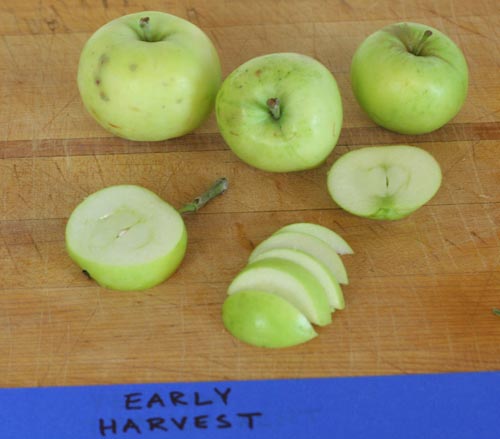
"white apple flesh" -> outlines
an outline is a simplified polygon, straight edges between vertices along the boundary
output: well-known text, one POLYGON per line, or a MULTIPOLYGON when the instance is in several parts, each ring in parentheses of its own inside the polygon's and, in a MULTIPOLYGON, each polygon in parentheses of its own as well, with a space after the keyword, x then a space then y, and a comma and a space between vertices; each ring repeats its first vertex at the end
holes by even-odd
POLYGON ((341 156, 332 166, 328 174, 327 181, 328 190, 333 199, 340 207, 353 214, 374 219, 393 220, 405 217, 429 201, 437 192, 441 184, 442 176, 439 164, 430 153, 420 148, 403 145, 387 146, 366 147, 351 151, 341 156))
POLYGON ((243 290, 257 290, 277 295, 288 301, 307 317, 310 322, 323 327, 331 322, 331 313, 327 295, 320 283, 312 274, 301 266, 289 260, 277 258, 268 258, 248 264, 236 277, 228 287, 228 294, 231 295, 243 290))
POLYGON ((286 231, 305 233, 314 236, 328 244, 340 255, 349 254, 353 254, 353 251, 349 244, 339 235, 327 227, 312 223, 295 223, 284 226, 275 233, 280 233, 286 231))
POLYGON ((256 257, 268 250, 280 248, 288 248, 303 251, 319 261, 329 270, 340 284, 348 284, 348 276, 344 264, 339 256, 332 247, 320 239, 314 236, 305 233, 288 231, 284 231, 272 235, 260 243, 252 252, 249 258, 249 262, 253 262, 256 257))
POLYGON ((249 344, 260 347, 273 348, 282 348, 297 345, 308 341, 317 336, 317 334, 305 316, 289 302, 279 296, 266 292, 251 290, 244 290, 228 296, 222 307, 222 316, 224 325, 233 336, 249 344))
POLYGON ((182 261, 186 250, 187 240, 187 232, 181 215, 171 206, 151 191, 141 187, 132 185, 119 185, 105 188, 89 196, 77 206, 69 218, 66 228, 66 247, 71 258, 93 279, 103 287, 119 290, 142 290, 156 285, 164 281, 175 271, 182 261))
POLYGON ((157 141, 181 136, 192 131, 204 122, 213 109, 216 95, 221 83, 221 69, 216 49, 203 31, 193 24, 176 16, 156 11, 146 11, 117 18, 97 30, 86 43, 81 53, 78 70, 78 87, 85 107, 101 126, 115 135, 132 140, 157 141))
POLYGON ((332 312, 336 309, 344 309, 345 303, 341 287, 336 279, 326 266, 305 252, 288 248, 276 248, 264 252, 254 256, 253 261, 257 261, 270 258, 278 258, 288 260, 301 266, 312 274, 316 278, 323 288, 327 295, 330 307, 332 312))
POLYGON ((227 144, 241 160, 257 168, 272 172, 289 172, 313 168, 322 164, 336 145, 342 125, 342 104, 336 81, 328 69, 314 58, 294 53, 274 53, 251 59, 234 70, 224 81, 218 93, 216 101, 216 116, 220 131, 227 144))

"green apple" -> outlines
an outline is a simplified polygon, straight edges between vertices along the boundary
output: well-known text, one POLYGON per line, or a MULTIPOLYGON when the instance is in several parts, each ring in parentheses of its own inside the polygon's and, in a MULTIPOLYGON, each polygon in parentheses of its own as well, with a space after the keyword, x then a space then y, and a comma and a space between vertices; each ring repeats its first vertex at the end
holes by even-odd
POLYGON ((328 228, 314 223, 295 223, 284 226, 275 233, 279 233, 285 231, 299 232, 308 234, 320 239, 328 244, 340 255, 347 254, 353 254, 353 251, 349 244, 339 235, 328 228))
POLYGON ((305 316, 296 308, 287 301, 279 296, 260 291, 251 290, 238 292, 227 297, 222 308, 222 316, 224 325, 233 336, 245 342, 255 346, 271 348, 280 348, 292 346, 306 342, 317 336, 317 334, 305 316))
POLYGON ((104 287, 117 290, 143 290, 157 285, 165 280, 178 268, 184 257, 187 244, 187 233, 181 213, 195 212, 215 197, 223 193, 227 188, 227 180, 223 178, 218 180, 204 193, 178 210, 149 190, 135 185, 116 185, 99 190, 86 198, 74 209, 67 222, 65 235, 66 247, 70 257, 77 263, 88 276, 104 287))
POLYGON ((169 204, 147 189, 132 185, 119 185, 105 188, 89 196, 77 206, 69 218, 66 228, 66 244, 69 255, 89 276, 102 286, 112 289, 123 290, 142 290, 161 283, 175 271, 183 259, 187 243, 187 232, 181 215, 169 204))
POLYGON ((422 134, 436 130, 448 122, 459 112, 466 98, 468 86, 468 70, 466 61, 462 52, 450 38, 438 30, 426 25, 415 23, 396 23, 378 30, 363 41, 354 54, 351 67, 351 79, 353 92, 360 105, 373 121, 384 128, 400 133, 409 134, 422 134))
POLYGON ((234 279, 228 289, 228 297, 223 306, 223 323, 231 334, 243 341, 257 346, 270 347, 280 347, 293 346, 309 340, 317 335, 310 323, 322 326, 330 324, 332 320, 332 313, 345 307, 344 297, 339 282, 348 283, 347 273, 338 253, 352 253, 352 249, 344 239, 326 227, 310 223, 295 223, 283 227, 259 244, 250 254, 249 263, 234 279))
POLYGON ((86 43, 81 53, 78 69, 78 88, 85 107, 98 123, 113 134, 127 139, 145 141, 158 141, 180 136, 192 131, 205 121, 213 109, 216 95, 222 80, 220 62, 215 48, 205 33, 192 23, 173 15, 154 11, 146 11, 123 16, 108 23, 96 31, 86 43))
POLYGON ((420 148, 403 145, 396 146, 384 146, 366 147, 351 151, 343 155, 332 165, 327 178, 327 187, 332 198, 339 206, 355 215, 377 219, 394 220, 402 218, 408 215, 430 200, 437 192, 441 184, 442 176, 439 164, 430 153, 420 148))
POLYGON ((316 167, 323 163, 336 145, 342 125, 342 103, 335 78, 325 66, 309 56, 293 53, 274 53, 252 59, 236 68, 224 81, 218 93, 216 101, 216 115, 219 129, 225 141, 238 157, 246 163, 262 170, 274 172, 286 172, 303 170, 316 167))
POLYGON ((323 288, 327 295, 328 301, 332 312, 336 309, 344 309, 345 303, 341 287, 336 279, 326 266, 305 252, 288 248, 275 248, 259 254, 253 258, 253 261, 257 261, 270 258, 278 258, 288 260, 301 266, 312 274, 316 278, 323 288))
POLYGON ((307 317, 310 322, 322 326, 331 323, 331 313, 327 295, 320 283, 310 272, 295 262, 279 258, 268 258, 253 262, 246 266, 234 279, 228 287, 228 294, 231 295, 241 291, 250 290, 256 290, 279 296, 288 301, 307 317))
POLYGON ((339 283, 344 284, 348 284, 348 276, 344 264, 339 256, 332 247, 322 240, 309 234, 298 232, 284 231, 272 235, 260 243, 252 252, 248 260, 252 262, 262 253, 269 250, 279 248, 288 248, 303 251, 319 261, 332 273, 339 283))

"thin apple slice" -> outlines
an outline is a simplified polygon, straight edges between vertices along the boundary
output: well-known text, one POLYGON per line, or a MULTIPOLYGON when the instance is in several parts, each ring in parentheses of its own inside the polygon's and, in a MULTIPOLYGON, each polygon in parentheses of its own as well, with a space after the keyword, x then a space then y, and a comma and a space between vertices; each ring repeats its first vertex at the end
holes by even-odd
POLYGON ((366 147, 348 152, 339 158, 333 165, 328 173, 327 184, 331 196, 338 205, 347 211, 355 215, 377 219, 395 220, 405 217, 429 201, 437 192, 441 184, 442 176, 440 166, 430 153, 420 148, 402 145, 396 146, 386 146, 366 147))
POLYGON ((66 228, 66 247, 71 258, 92 278, 102 286, 118 290, 142 290, 161 283, 175 271, 183 259, 187 243, 187 233, 182 217, 173 207, 152 192, 142 187, 131 185, 119 185, 105 188, 89 196, 77 206, 69 218, 66 228))
POLYGON ((280 233, 286 231, 299 232, 308 234, 316 237, 327 243, 339 254, 353 254, 354 252, 348 243, 339 235, 327 227, 312 223, 295 223, 284 226, 275 233, 280 233))
POLYGON ((228 291, 229 295, 246 290, 258 290, 277 295, 288 301, 306 316, 310 322, 323 327, 331 322, 331 314, 327 296, 322 286, 311 273, 301 266, 288 260, 276 258, 270 258, 250 263, 237 275, 229 286, 228 291))
POLYGON ((243 290, 228 296, 222 307, 222 316, 224 325, 231 334, 242 341, 255 346, 271 348, 280 348, 292 346, 307 342, 318 335, 308 320, 301 312, 288 301, 279 296, 256 290, 243 290))
POLYGON ((344 264, 339 256, 332 247, 320 239, 309 234, 298 232, 285 231, 283 232, 274 234, 259 244, 251 253, 249 260, 251 262, 260 254, 271 249, 282 248, 286 248, 300 250, 315 258, 327 267, 340 284, 348 284, 348 276, 344 264))
POLYGON ((345 302, 341 287, 336 279, 326 267, 326 266, 313 257, 303 251, 286 248, 276 248, 261 253, 254 257, 253 262, 270 258, 277 258, 289 260, 301 266, 312 274, 316 278, 323 288, 327 295, 330 308, 332 312, 336 309, 345 309, 345 302))

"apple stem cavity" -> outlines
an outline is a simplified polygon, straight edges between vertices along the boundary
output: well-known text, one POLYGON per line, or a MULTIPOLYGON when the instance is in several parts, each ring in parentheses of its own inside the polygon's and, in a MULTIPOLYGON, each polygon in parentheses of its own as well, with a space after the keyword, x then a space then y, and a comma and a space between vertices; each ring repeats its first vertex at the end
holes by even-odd
POLYGON ((228 180, 224 177, 215 181, 215 183, 205 192, 201 195, 194 199, 192 202, 185 205, 177 210, 180 214, 197 212, 200 209, 211 200, 216 197, 222 194, 226 191, 228 187, 228 180))
POLYGON ((277 120, 280 118, 281 114, 280 102, 279 98, 269 98, 266 103, 270 113, 275 120, 277 120))
POLYGON ((150 23, 150 18, 148 17, 142 17, 139 22, 140 27, 142 31, 143 40, 148 42, 152 42, 153 41, 153 37, 151 28, 150 23))
POLYGON ((425 44, 428 40, 431 35, 432 35, 432 31, 428 29, 423 33, 423 34, 419 41, 417 45, 412 52, 415 56, 420 56, 422 50, 425 44))

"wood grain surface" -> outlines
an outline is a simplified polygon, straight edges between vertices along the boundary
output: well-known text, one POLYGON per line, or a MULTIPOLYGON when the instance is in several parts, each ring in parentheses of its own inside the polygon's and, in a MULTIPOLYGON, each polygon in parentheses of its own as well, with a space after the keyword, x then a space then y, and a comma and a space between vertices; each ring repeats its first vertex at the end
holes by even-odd
POLYGON ((313 0, 309 1, 175 0, 0 0, 0 387, 117 383, 399 374, 500 369, 500 318, 491 311, 500 305, 500 99, 499 76, 500 11, 496 0, 423 0, 415 1, 313 0), (273 174, 255 170, 239 161, 220 137, 213 115, 199 130, 182 138, 158 143, 124 141, 102 130, 84 110, 76 86, 76 70, 82 45, 97 28, 117 16, 146 9, 166 11, 188 19, 202 28, 217 46, 225 75, 253 56, 280 51, 295 51, 316 57, 334 73, 341 90, 344 107, 344 125, 338 146, 323 166, 305 173, 273 174), (284 224, 299 221, 317 222, 338 232, 352 245, 356 254, 343 257, 352 282, 345 288, 346 310, 334 314, 333 324, 319 330, 319 337, 304 345, 282 350, 264 350, 241 344, 226 332, 221 321, 221 306, 231 279, 243 267, 252 248, 284 224), (123 293, 104 290, 85 277, 64 251, 64 227, 69 214, 86 195, 111 184, 130 183, 146 186, 177 207, 194 197, 220 175, 228 177, 230 189, 198 214, 186 217, 189 239, 188 253, 178 272, 165 283, 147 291, 123 293), (447 33, 463 50, 470 68, 470 90, 465 106, 452 122, 436 132, 422 136, 400 136, 373 125, 355 102, 349 83, 350 59, 363 38, 384 25, 402 20, 426 23, 447 33), (335 159, 352 148, 387 144, 413 144, 432 152, 443 168, 444 182, 436 197, 408 218, 393 223, 356 218, 337 207, 326 191, 326 173, 335 159))

